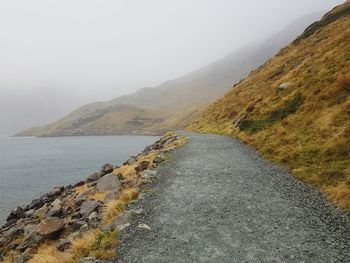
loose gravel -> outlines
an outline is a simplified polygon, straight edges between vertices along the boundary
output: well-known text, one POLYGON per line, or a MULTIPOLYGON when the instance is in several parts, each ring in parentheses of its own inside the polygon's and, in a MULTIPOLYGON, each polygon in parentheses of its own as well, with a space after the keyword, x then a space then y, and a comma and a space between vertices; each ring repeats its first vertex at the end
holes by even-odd
POLYGON ((315 189, 296 180, 286 171, 261 158, 255 151, 236 140, 227 137, 215 135, 200 135, 191 133, 189 142, 185 146, 174 151, 170 159, 159 167, 157 181, 149 185, 143 198, 133 204, 131 208, 142 208, 147 213, 142 217, 133 219, 130 226, 122 231, 117 262, 121 263, 145 262, 149 263, 172 262, 216 262, 220 263, 249 262, 350 262, 350 216, 340 211, 327 201, 324 196, 315 189), (151 229, 137 227, 141 224, 146 224, 151 229))

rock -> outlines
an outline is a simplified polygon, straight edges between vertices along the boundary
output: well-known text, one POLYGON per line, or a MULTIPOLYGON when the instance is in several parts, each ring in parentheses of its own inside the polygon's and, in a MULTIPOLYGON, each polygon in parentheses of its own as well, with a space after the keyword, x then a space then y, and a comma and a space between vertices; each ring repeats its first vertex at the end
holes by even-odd
POLYGON ((125 223, 127 224, 120 225, 115 228, 115 230, 121 231, 127 227, 131 226, 130 225, 130 223, 125 223))
POLYGON ((77 231, 78 230, 83 226, 87 223, 86 222, 82 220, 75 220, 71 222, 70 221, 70 225, 73 231, 77 231))
POLYGON ((286 89, 290 87, 292 84, 292 82, 287 82, 280 84, 277 88, 277 90, 281 91, 286 89))
POLYGON ((93 173, 88 176, 86 181, 90 182, 95 181, 96 181, 102 177, 104 175, 100 172, 97 172, 93 173))
POLYGON ((95 201, 88 200, 90 201, 85 201, 82 205, 80 209, 80 213, 84 219, 87 219, 91 213, 97 210, 101 205, 99 202, 95 201))
POLYGON ((100 172, 103 174, 101 175, 105 175, 113 172, 114 169, 112 165, 110 164, 106 164, 102 166, 100 172))
POLYGON ((5 239, 9 242, 13 240, 19 236, 24 232, 23 229, 17 226, 16 226, 14 227, 13 227, 6 231, 4 234, 5 239))
POLYGON ((138 227, 141 228, 148 230, 152 230, 151 229, 147 224, 139 224, 138 227))
POLYGON ((41 235, 39 236, 44 236, 46 237, 51 236, 56 234, 63 229, 63 228, 65 224, 64 220, 57 217, 53 217, 46 219, 39 224, 36 230, 37 234, 41 235))
POLYGON ((150 163, 149 161, 141 161, 135 168, 136 172, 138 173, 145 170, 149 167, 150 163))
POLYGON ((78 263, 98 263, 98 261, 96 257, 87 257, 82 259, 81 259, 76 262, 78 263))
POLYGON ((49 217, 60 216, 62 212, 62 209, 60 205, 55 205, 57 206, 54 206, 47 212, 46 217, 49 217))
POLYGON ((51 197, 55 197, 62 193, 62 192, 64 188, 65 187, 56 187, 51 190, 51 191, 44 195, 44 196, 51 197))
POLYGON ((75 201, 79 203, 81 201, 85 201, 89 195, 93 195, 96 191, 95 187, 90 187, 92 188, 88 188, 86 191, 79 194, 78 195, 75 199, 75 201))
POLYGON ((96 212, 93 212, 88 216, 88 220, 91 221, 97 218, 97 213, 96 212))
POLYGON ((135 210, 131 210, 127 212, 133 216, 140 216, 145 215, 145 210, 143 209, 133 209, 135 210))
POLYGON ((24 251, 28 248, 31 247, 35 247, 37 246, 45 240, 45 237, 38 234, 34 232, 27 236, 27 238, 16 248, 20 251, 24 251))
POLYGON ((130 213, 124 212, 124 213, 117 215, 112 224, 113 229, 114 229, 121 225, 127 224, 130 219, 130 213))
POLYGON ((45 218, 48 211, 49 211, 49 207, 48 204, 44 204, 43 206, 34 212, 34 216, 41 219, 45 218))
POLYGON ((84 182, 86 181, 80 181, 72 186, 74 187, 72 188, 80 186, 86 183, 84 182))
POLYGON ((132 165, 136 163, 137 162, 137 158, 134 156, 130 157, 126 162, 125 161, 123 165, 132 165))
POLYGON ((24 263, 24 259, 23 255, 17 255, 13 257, 12 262, 15 263, 24 263))
POLYGON ((89 231, 90 229, 88 225, 89 224, 86 224, 82 226, 79 231, 80 234, 83 234, 89 231))
POLYGON ((31 210, 27 210, 26 213, 25 211, 26 217, 30 217, 34 216, 35 210, 33 209, 29 209, 31 210))
POLYGON ((34 201, 33 199, 31 203, 28 207, 28 210, 35 209, 36 209, 40 208, 43 204, 41 200, 39 199, 34 199, 34 201))
POLYGON ((54 200, 51 204, 51 206, 55 207, 56 206, 61 206, 62 202, 61 200, 57 198, 57 199, 54 200))
POLYGON ((120 181, 116 175, 112 174, 108 174, 101 178, 97 181, 97 190, 100 192, 117 191, 120 189, 121 185, 120 181))
POLYGON ((4 224, 1 229, 4 229, 12 226, 16 224, 17 220, 15 219, 13 219, 9 221, 4 224))
POLYGON ((68 240, 59 240, 57 244, 56 243, 56 248, 61 251, 63 252, 64 251, 69 248, 70 248, 70 247, 72 243, 68 240))
POLYGON ((21 218, 25 217, 25 211, 21 208, 23 207, 18 206, 17 208, 13 210, 7 218, 7 221, 10 221, 14 219, 16 220, 21 218))
POLYGON ((238 117, 238 118, 234 120, 233 125, 234 128, 237 128, 241 122, 245 119, 246 119, 246 115, 244 114, 238 117))
POLYGON ((26 225, 23 230, 24 234, 24 238, 26 239, 35 232, 36 228, 36 225, 30 224, 28 225, 26 225))
POLYGON ((71 217, 73 219, 78 219, 82 217, 82 216, 79 211, 74 213, 73 213, 71 217))

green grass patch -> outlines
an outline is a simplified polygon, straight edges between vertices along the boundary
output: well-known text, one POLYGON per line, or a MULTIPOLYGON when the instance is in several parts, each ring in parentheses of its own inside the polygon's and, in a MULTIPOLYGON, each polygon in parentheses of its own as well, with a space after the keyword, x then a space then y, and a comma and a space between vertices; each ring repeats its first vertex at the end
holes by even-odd
POLYGON ((283 108, 277 110, 272 112, 268 118, 264 120, 250 120, 248 119, 240 121, 239 128, 242 132, 243 131, 257 132, 263 129, 272 125, 276 122, 281 120, 287 117, 287 116, 296 112, 301 104, 304 102, 305 98, 302 94, 298 93, 292 100, 286 102, 283 108))

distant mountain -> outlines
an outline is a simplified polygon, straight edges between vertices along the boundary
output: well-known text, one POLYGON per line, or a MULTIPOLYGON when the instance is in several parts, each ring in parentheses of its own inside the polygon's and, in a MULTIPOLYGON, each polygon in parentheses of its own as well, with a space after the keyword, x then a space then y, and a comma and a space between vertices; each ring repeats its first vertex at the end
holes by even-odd
POLYGON ((276 56, 254 71, 244 80, 197 116, 188 128, 200 132, 207 132, 231 135, 242 140, 258 150, 263 155, 271 160, 286 166, 300 179, 320 188, 330 199, 343 208, 350 210, 350 55, 350 0, 328 12, 321 20, 311 25, 292 43, 281 50, 276 56))
POLYGON ((167 81, 154 88, 144 88, 132 94, 119 97, 107 102, 99 102, 86 105, 74 111, 56 122, 41 127, 33 128, 20 132, 16 136, 56 136, 134 134, 151 134, 160 133, 168 129, 184 127, 194 115, 221 96, 232 87, 232 84, 247 76, 251 70, 262 64, 267 59, 275 54, 278 50, 296 37, 307 25, 321 17, 321 12, 303 17, 287 28, 264 42, 252 45, 246 48, 237 51, 213 63, 177 79, 167 81))

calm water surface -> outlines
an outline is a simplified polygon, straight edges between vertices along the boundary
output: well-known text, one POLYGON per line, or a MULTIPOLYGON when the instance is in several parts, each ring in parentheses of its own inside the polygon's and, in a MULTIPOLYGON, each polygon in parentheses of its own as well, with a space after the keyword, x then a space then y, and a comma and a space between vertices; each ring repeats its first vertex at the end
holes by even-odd
POLYGON ((142 151, 147 145, 151 144, 158 139, 158 137, 146 136, 113 136, 79 137, 45 138, 33 138, 29 137, 21 138, 14 138, 3 136, 0 139, 0 226, 4 223, 7 216, 12 209, 19 205, 23 205, 28 203, 33 199, 48 191, 55 186, 62 186, 75 183, 86 178, 89 174, 98 170, 103 164, 108 163, 119 165, 125 161, 129 156, 134 155, 142 151))

